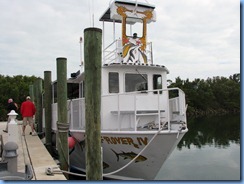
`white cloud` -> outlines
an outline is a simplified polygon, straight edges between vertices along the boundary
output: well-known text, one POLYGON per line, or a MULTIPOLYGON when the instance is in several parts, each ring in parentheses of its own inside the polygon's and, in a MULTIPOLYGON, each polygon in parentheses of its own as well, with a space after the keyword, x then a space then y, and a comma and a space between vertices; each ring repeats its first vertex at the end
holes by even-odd
MULTIPOLYGON (((240 1, 234 0, 206 0, 202 1, 196 0, 164 0, 162 1, 149 1, 156 5, 157 17, 157 22, 149 25, 148 36, 150 41, 153 41, 154 57, 154 62, 164 65, 170 70, 169 78, 173 80, 175 77, 179 76, 184 79, 205 78, 215 76, 228 76, 240 71, 240 1)), ((92 14, 94 14, 94 23, 95 27, 102 28, 102 23, 98 21, 100 17, 105 11, 110 1, 87 0, 83 1, 73 0, 59 0, 58 2, 54 0, 0 0, 0 21, 2 25, 0 31, 0 61, 1 65, 0 74, 5 75, 33 75, 43 77, 44 70, 51 70, 53 75, 53 80, 56 79, 56 57, 67 57, 68 76, 79 69, 80 59, 80 52, 79 37, 83 35, 84 29, 92 26, 92 14)))

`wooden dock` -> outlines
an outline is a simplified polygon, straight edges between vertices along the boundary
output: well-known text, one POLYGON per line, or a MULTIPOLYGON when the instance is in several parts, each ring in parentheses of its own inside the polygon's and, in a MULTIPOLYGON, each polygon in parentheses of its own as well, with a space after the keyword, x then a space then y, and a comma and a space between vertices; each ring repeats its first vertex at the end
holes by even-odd
MULTIPOLYGON (((49 175, 46 174, 46 170, 48 167, 53 168, 55 168, 55 171, 58 171, 59 169, 57 164, 45 147, 43 143, 38 136, 34 136, 30 135, 31 130, 30 126, 26 126, 25 136, 22 136, 22 121, 17 121, 18 127, 18 141, 16 142, 18 145, 17 153, 18 155, 17 160, 18 158, 17 168, 18 166, 18 172, 24 173, 25 171, 25 165, 28 164, 31 166, 33 176, 32 180, 66 180, 65 176, 60 172, 60 173, 49 175)), ((0 134, 2 135, 4 145, 8 140, 8 133, 2 132, 5 128, 6 124, 6 122, 0 122, 0 134)))

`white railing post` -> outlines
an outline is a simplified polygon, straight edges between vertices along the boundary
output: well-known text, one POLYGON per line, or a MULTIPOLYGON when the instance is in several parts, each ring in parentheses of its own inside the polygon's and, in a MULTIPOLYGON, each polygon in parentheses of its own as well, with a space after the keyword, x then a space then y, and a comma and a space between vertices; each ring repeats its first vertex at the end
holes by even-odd
POLYGON ((134 129, 136 132, 137 128, 137 114, 136 110, 137 112, 136 105, 136 93, 134 93, 134 122, 135 128, 134 129))
POLYGON ((182 116, 185 112, 185 108, 184 110, 185 106, 184 108, 185 100, 184 102, 185 97, 184 93, 180 90, 179 91, 179 101, 180 113, 182 116))
MULTIPOLYGON (((74 126, 73 122, 74 122, 73 118, 74 120, 73 115, 73 102, 71 99, 70 104, 70 111, 69 109, 70 113, 69 114, 71 118, 70 117, 70 121, 69 124, 70 122, 70 127, 72 130, 74 126)), ((68 120, 69 122, 69 117, 68 116, 68 120)))
POLYGON ((82 104, 81 99, 82 98, 79 98, 78 103, 78 108, 79 118, 78 122, 79 120, 79 126, 77 127, 81 128, 82 126, 82 117, 81 112, 82 114, 82 107, 81 102, 82 104))
POLYGON ((160 126, 160 102, 159 104, 160 98, 160 94, 159 96, 160 93, 158 89, 157 94, 158 101, 157 99, 158 103, 158 119, 159 131, 161 127, 160 126))
POLYGON ((181 118, 184 118, 185 120, 186 114, 185 99, 185 95, 183 91, 180 89, 179 90, 179 104, 180 112, 179 116, 180 120, 186 121, 181 118))
POLYGON ((118 93, 118 103, 117 101, 118 107, 118 122, 119 132, 121 128, 120 119, 120 96, 118 93))
MULTIPOLYGON (((168 119, 167 117, 168 121, 168 130, 170 130, 170 111, 168 107, 168 119)), ((169 97, 169 90, 167 90, 168 96, 167 104, 168 103, 167 105, 169 108, 170 104, 169 100, 170 102, 169 97)))

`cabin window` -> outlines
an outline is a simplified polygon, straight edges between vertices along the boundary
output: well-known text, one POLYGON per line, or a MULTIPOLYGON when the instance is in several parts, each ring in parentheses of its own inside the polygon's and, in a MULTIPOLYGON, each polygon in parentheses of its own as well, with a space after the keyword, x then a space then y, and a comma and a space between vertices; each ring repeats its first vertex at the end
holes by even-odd
MULTIPOLYGON (((79 98, 79 84, 77 83, 67 83, 67 93, 68 99, 72 99, 79 98)), ((57 103, 57 82, 53 83, 53 102, 56 103, 57 103)))
POLYGON ((56 82, 55 83, 54 82, 52 86, 53 94, 53 103, 57 103, 57 82, 56 82))
MULTIPOLYGON (((160 75, 153 75, 153 90, 162 89, 162 76, 160 75)), ((155 94, 157 94, 156 90, 154 93, 155 94)), ((160 94, 162 94, 162 91, 160 91, 160 94)))
POLYGON ((119 74, 115 72, 110 72, 109 75, 109 93, 119 93, 119 74))
POLYGON ((67 89, 68 95, 68 99, 74 99, 79 98, 79 84, 77 83, 67 83, 67 89))
POLYGON ((147 79, 147 75, 145 74, 125 74, 125 92, 139 91, 143 91, 148 90, 147 79))

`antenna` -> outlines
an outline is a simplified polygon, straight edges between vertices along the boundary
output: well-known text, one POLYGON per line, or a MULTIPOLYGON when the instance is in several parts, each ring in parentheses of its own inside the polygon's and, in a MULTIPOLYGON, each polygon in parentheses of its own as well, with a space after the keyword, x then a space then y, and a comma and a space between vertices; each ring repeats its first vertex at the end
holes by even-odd
POLYGON ((136 16, 137 13, 136 12, 138 5, 138 4, 137 0, 136 0, 135 9, 134 8, 133 12, 136 16))
POLYGON ((94 26, 94 14, 93 12, 92 18, 93 28, 94 26))
POLYGON ((81 63, 80 62, 81 69, 83 69, 84 61, 83 63, 82 56, 82 37, 80 37, 80 42, 79 40, 80 46, 80 61, 81 63))
POLYGON ((90 26, 94 27, 94 9, 93 0, 91 1, 92 0, 88 0, 89 2, 89 14, 90 26))
POLYGON ((92 8, 91 6, 92 12, 92 18, 91 16, 92 22, 92 27, 94 27, 94 0, 91 1, 91 4, 92 8))

